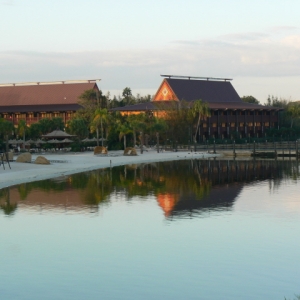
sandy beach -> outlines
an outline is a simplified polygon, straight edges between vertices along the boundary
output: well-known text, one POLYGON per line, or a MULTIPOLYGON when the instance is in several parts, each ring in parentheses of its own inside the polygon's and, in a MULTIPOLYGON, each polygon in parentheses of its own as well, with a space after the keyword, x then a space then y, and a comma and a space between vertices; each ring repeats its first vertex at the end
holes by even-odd
POLYGON ((32 163, 19 163, 15 161, 10 162, 11 170, 6 162, 5 166, 4 170, 2 163, 0 169, 0 188, 11 186, 18 184, 46 179, 54 178, 62 176, 104 168, 117 166, 121 165, 153 162, 201 158, 208 158, 218 156, 215 154, 209 154, 205 152, 193 152, 189 151, 185 152, 163 152, 157 153, 156 150, 147 150, 142 154, 138 153, 138 156, 124 156, 122 151, 109 151, 108 155, 94 155, 93 152, 73 153, 53 153, 33 154, 32 157, 32 162, 34 162, 37 156, 41 155, 47 158, 52 163, 49 165, 40 165, 32 163))

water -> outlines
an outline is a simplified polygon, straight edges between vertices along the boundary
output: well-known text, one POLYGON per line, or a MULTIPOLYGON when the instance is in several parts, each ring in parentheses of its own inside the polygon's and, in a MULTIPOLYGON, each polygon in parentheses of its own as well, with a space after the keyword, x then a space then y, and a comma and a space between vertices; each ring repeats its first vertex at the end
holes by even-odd
POLYGON ((299 168, 298 162, 288 161, 195 161, 187 161, 134 165, 102 170, 27 184, 0 190, 0 295, 1 299, 205 299, 276 299, 293 298, 294 294, 300 293, 300 260, 299 256, 300 240, 299 235, 300 227, 299 168))

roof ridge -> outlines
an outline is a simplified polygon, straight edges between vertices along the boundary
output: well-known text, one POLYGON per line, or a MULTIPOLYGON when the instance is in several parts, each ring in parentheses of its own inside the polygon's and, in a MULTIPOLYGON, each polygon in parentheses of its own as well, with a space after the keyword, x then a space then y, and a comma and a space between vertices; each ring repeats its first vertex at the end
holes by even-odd
POLYGON ((230 78, 226 78, 210 77, 203 77, 191 76, 173 75, 161 75, 159 76, 164 77, 168 79, 176 79, 181 80, 179 79, 188 80, 197 80, 218 81, 230 81, 234 80, 230 78))
POLYGON ((40 82, 28 82, 10 83, 5 83, 1 84, 0 82, 0 87, 13 86, 24 86, 43 85, 52 85, 65 84, 69 84, 88 83, 97 83, 95 82, 102 80, 100 79, 88 79, 86 80, 70 80, 58 81, 40 82))

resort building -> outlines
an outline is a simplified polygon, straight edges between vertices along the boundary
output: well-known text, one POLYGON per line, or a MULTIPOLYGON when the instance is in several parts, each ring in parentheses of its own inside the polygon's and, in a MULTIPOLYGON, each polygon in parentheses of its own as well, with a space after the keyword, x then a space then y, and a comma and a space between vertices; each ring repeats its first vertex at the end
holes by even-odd
POLYGON ((192 105, 193 101, 200 99, 208 104, 212 115, 205 120, 201 121, 200 127, 200 131, 204 138, 208 138, 212 137, 219 138, 230 138, 233 132, 238 132, 241 137, 246 137, 253 136, 257 137, 264 136, 266 129, 275 128, 279 128, 279 113, 280 109, 274 107, 248 103, 242 101, 230 82, 233 79, 223 78, 214 78, 182 76, 162 75, 164 78, 153 99, 151 102, 117 108, 112 109, 115 111, 119 111, 123 114, 134 114, 142 112, 152 113, 157 116, 162 115, 161 107, 167 107, 167 104, 171 102, 180 104, 180 102, 184 100, 192 105))
POLYGON ((43 82, 29 83, 24 83, 0 84, 0 117, 10 121, 16 126, 20 120, 25 120, 28 126, 44 118, 48 118, 61 117, 65 123, 72 118, 73 114, 81 107, 78 103, 78 97, 85 91, 91 89, 99 91, 96 82, 98 80, 84 80, 80 81, 43 82))

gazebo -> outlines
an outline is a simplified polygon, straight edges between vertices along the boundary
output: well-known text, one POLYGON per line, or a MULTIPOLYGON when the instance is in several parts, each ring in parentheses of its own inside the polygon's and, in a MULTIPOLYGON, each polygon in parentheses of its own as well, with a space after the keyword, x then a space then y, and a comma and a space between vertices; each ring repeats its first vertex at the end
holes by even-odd
POLYGON ((71 135, 61 130, 55 130, 45 135, 42 135, 43 138, 54 139, 63 138, 63 139, 77 136, 75 135, 71 135))

